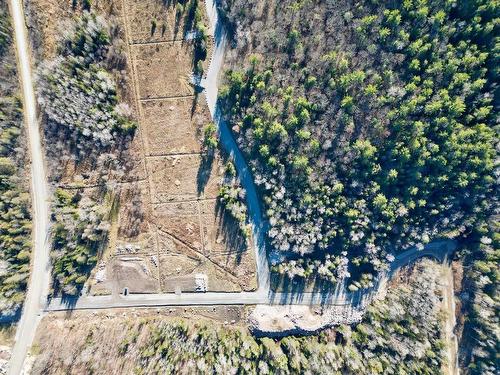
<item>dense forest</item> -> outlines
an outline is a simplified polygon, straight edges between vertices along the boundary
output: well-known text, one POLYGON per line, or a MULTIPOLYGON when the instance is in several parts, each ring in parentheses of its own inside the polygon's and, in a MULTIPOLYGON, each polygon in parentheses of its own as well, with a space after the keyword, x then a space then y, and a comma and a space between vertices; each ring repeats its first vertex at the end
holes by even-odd
POLYGON ((16 67, 16 62, 12 40, 12 33, 6 1, 0 0, 0 317, 14 316, 21 307, 24 300, 27 282, 29 275, 31 224, 30 201, 24 167, 26 163, 24 145, 22 141, 23 133, 23 121, 16 67))
POLYGON ((362 322, 354 326, 341 326, 334 330, 327 330, 317 336, 301 337, 288 337, 281 339, 255 338, 242 328, 226 327, 209 320, 191 321, 179 319, 168 319, 151 316, 144 318, 130 318, 123 316, 101 320, 81 318, 80 323, 69 320, 62 324, 56 320, 43 332, 40 341, 40 354, 37 358, 33 370, 33 374, 61 373, 72 374, 96 372, 103 373, 117 372, 142 374, 159 373, 192 374, 423 374, 441 375, 445 359, 440 302, 439 266, 429 261, 425 261, 416 265, 414 271, 404 276, 404 282, 394 286, 384 299, 371 306, 362 322))
POLYGON ((232 34, 234 49, 229 54, 231 66, 226 75, 226 85, 221 91, 220 102, 241 148, 247 153, 259 187, 270 224, 269 239, 272 249, 284 251, 289 260, 276 266, 274 270, 290 278, 322 279, 334 283, 343 278, 351 279, 351 290, 370 286, 374 275, 386 270, 398 252, 412 246, 419 248, 439 237, 459 238, 465 249, 460 252, 464 263, 462 306, 465 322, 460 351, 460 361, 465 373, 493 374, 498 372, 499 324, 498 268, 499 252, 498 223, 498 124, 498 24, 500 3, 488 0, 323 1, 314 0, 254 2, 253 7, 241 0, 224 0, 222 6, 232 34))
POLYGON ((462 310, 465 320, 464 329, 460 344, 460 354, 461 366, 466 374, 476 374, 493 375, 498 373, 499 365, 498 354, 500 350, 500 303, 499 286, 500 272, 499 268, 500 260, 500 231, 498 217, 492 217, 490 221, 476 230, 464 250, 464 266, 465 270, 462 301, 463 305, 462 310))
POLYGON ((111 28, 103 18, 89 12, 84 12, 63 35, 58 56, 53 60, 44 63, 39 69, 38 100, 44 111, 49 135, 53 132, 63 135, 65 140, 73 147, 84 153, 116 144, 116 140, 120 135, 133 133, 136 125, 130 118, 131 112, 126 104, 118 103, 115 80, 109 72, 111 63, 123 65, 124 56, 111 47, 111 28))
POLYGON ((356 1, 273 1, 249 7, 247 1, 227 0, 224 6, 227 19, 233 20, 235 50, 231 68, 226 75, 226 85, 221 89, 220 101, 241 147, 249 157, 256 182, 260 189, 271 228, 268 235, 272 248, 291 254, 290 261, 278 265, 275 270, 290 277, 316 277, 333 282, 351 276, 353 288, 370 286, 373 275, 386 270, 397 252, 411 246, 420 248, 437 237, 464 237, 487 218, 492 208, 495 148, 494 109, 498 52, 496 48, 498 3, 489 1, 458 2, 439 0, 407 0, 400 2, 356 1))
POLYGON ((82 288, 90 272, 97 262, 98 256, 107 243, 107 237, 110 226, 109 222, 110 206, 105 202, 97 202, 88 196, 84 196, 79 192, 72 193, 59 188, 55 194, 52 218, 54 222, 52 230, 53 235, 52 242, 52 263, 54 279, 54 289, 70 295, 76 295, 82 288))

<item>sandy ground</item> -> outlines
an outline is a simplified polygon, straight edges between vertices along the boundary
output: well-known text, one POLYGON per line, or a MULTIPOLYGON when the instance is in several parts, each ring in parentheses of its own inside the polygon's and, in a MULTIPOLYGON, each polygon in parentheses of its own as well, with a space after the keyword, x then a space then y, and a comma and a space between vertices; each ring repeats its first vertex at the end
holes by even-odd
POLYGON ((214 307, 207 306, 203 307, 183 307, 156 309, 130 309, 124 310, 116 309, 98 312, 94 311, 76 312, 69 316, 64 313, 56 313, 45 316, 41 323, 36 340, 36 356, 32 374, 80 374, 89 373, 89 367, 94 368, 94 373, 101 374, 133 374, 139 364, 137 360, 141 354, 133 344, 129 346, 125 355, 120 351, 124 342, 140 343, 151 338, 155 327, 170 322, 179 322, 179 318, 183 318, 183 324, 188 325, 199 322, 212 323, 238 329, 244 329, 242 325, 246 316, 246 309, 235 306, 214 307))

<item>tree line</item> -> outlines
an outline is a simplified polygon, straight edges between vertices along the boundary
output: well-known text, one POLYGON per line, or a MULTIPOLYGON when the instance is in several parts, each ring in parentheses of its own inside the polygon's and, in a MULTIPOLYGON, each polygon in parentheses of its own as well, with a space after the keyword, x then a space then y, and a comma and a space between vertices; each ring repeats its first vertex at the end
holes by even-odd
POLYGON ((30 201, 27 182, 25 176, 26 171, 24 167, 26 163, 23 125, 22 104, 19 97, 19 90, 10 19, 6 1, 0 0, 0 7, 0 317, 14 317, 21 309, 26 293, 27 282, 29 278, 31 245, 31 224, 30 201))
POLYGON ((402 2, 315 3, 304 1, 270 2, 261 14, 237 0, 224 2, 227 18, 235 20, 237 52, 232 69, 226 73, 226 85, 221 89, 220 100, 226 115, 233 125, 239 145, 250 160, 271 227, 268 234, 271 248, 296 254, 274 270, 288 277, 320 279, 334 283, 350 277, 352 290, 371 286, 373 277, 388 268, 398 251, 414 246, 420 248, 437 237, 464 237, 487 217, 492 209, 490 197, 494 189, 495 129, 495 87, 498 55, 494 46, 497 5, 484 1, 461 3, 437 0, 409 0, 402 2), (245 62, 241 58, 246 50, 254 52, 245 62))

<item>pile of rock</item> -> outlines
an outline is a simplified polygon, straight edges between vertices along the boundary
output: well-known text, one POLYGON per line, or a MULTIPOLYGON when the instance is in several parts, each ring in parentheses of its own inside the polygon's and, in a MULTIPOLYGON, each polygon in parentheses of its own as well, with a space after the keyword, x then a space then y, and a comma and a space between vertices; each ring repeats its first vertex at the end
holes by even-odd
POLYGON ((202 274, 200 273, 195 275, 195 290, 198 292, 206 292, 208 289, 208 278, 206 274, 202 274))
POLYGON ((133 254, 137 253, 141 250, 141 246, 128 243, 129 244, 122 244, 117 246, 116 249, 116 255, 133 254))
POLYGON ((106 281, 106 262, 103 261, 98 264, 96 273, 95 274, 94 278, 97 283, 100 283, 106 281))

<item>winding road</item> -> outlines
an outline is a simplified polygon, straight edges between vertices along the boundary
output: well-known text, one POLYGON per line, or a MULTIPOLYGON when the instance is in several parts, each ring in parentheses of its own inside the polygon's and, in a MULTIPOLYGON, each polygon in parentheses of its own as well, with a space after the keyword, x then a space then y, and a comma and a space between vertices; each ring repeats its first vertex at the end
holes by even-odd
MULTIPOLYGON (((31 167, 33 211, 33 246, 32 269, 27 296, 17 331, 16 338, 9 369, 9 374, 20 374, 26 354, 33 341, 36 329, 42 312, 81 309, 101 309, 135 307, 151 307, 189 305, 279 304, 293 304, 312 305, 319 304, 340 305, 364 303, 372 297, 382 284, 382 278, 371 290, 353 293, 348 293, 343 285, 332 291, 320 290, 314 293, 304 293, 299 290, 275 293, 271 290, 269 265, 265 243, 266 223, 263 219, 258 197, 251 173, 242 154, 238 148, 227 122, 223 119, 220 109, 217 105, 218 79, 222 68, 227 38, 221 23, 213 0, 205 0, 210 22, 210 31, 214 38, 214 50, 206 76, 200 82, 205 91, 208 106, 214 122, 218 127, 222 146, 232 155, 242 185, 245 189, 250 221, 253 229, 254 247, 257 263, 258 288, 255 292, 223 293, 210 292, 204 293, 162 294, 144 294, 101 296, 85 296, 72 300, 55 298, 46 304, 49 287, 49 203, 50 199, 46 176, 42 146, 36 111, 36 104, 31 75, 28 41, 21 0, 10 0, 14 28, 19 69, 23 90, 25 120, 32 162, 31 167)), ((456 247, 456 242, 449 240, 441 240, 429 244, 422 250, 410 249, 397 256, 386 277, 391 277, 395 271, 423 256, 433 257, 441 261, 450 256, 456 247)))
POLYGON ((446 261, 452 254, 456 247, 456 241, 442 240, 430 243, 422 250, 412 248, 398 255, 391 265, 391 270, 380 278, 372 289, 359 291, 354 293, 347 292, 345 287, 341 285, 334 290, 319 290, 315 292, 303 292, 299 290, 291 290, 287 292, 272 292, 270 284, 260 285, 258 290, 254 292, 213 292, 199 293, 191 292, 178 295, 173 293, 155 294, 138 294, 103 296, 83 296, 73 300, 54 298, 46 308, 46 311, 87 310, 98 309, 152 307, 173 306, 204 305, 228 305, 273 304, 320 305, 350 305, 357 306, 361 304, 369 303, 380 287, 384 278, 390 278, 396 271, 422 257, 430 257, 442 262, 446 261))
POLYGON ((248 167, 245 159, 238 147, 233 137, 227 122, 223 118, 221 110, 217 104, 219 75, 223 67, 224 56, 227 43, 227 37, 222 24, 218 16, 218 12, 214 0, 206 0, 205 3, 210 24, 210 33, 213 37, 214 43, 214 48, 206 76, 202 79, 200 84, 204 89, 208 107, 214 123, 217 125, 219 132, 219 139, 222 146, 231 156, 236 167, 241 184, 245 190, 250 222, 252 226, 259 292, 269 290, 270 274, 266 248, 266 241, 265 237, 267 230, 265 222, 262 219, 262 214, 259 200, 251 172, 248 167))
POLYGON ((32 213, 33 217, 31 273, 26 298, 24 304, 20 321, 18 325, 8 373, 15 375, 20 374, 26 354, 33 341, 37 326, 41 318, 41 313, 45 305, 49 289, 49 245, 48 241, 49 231, 49 204, 50 198, 46 175, 46 171, 39 127, 37 119, 37 109, 31 73, 29 47, 23 9, 22 0, 10 0, 10 8, 15 35, 16 52, 18 61, 18 70, 22 86, 24 117, 26 131, 31 159, 31 185, 32 213))

